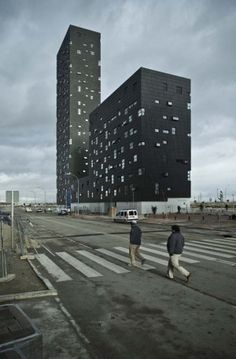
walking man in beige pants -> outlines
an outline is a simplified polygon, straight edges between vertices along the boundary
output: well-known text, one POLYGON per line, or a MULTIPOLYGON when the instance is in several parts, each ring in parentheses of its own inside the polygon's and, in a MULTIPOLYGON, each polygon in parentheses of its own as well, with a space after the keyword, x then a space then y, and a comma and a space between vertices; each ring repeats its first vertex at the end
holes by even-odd
POLYGON ((183 251, 184 246, 185 242, 183 235, 180 233, 180 229, 178 225, 173 225, 171 228, 172 232, 167 241, 167 250, 169 254, 169 259, 167 271, 167 276, 170 280, 174 278, 174 269, 178 270, 183 276, 185 276, 187 283, 189 280, 191 275, 192 274, 188 271, 182 266, 179 263, 180 258, 183 251))

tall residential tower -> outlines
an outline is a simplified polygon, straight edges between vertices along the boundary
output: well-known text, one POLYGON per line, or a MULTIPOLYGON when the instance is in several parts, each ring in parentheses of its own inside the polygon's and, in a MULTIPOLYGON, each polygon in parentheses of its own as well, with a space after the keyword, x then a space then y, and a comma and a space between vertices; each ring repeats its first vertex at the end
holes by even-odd
POLYGON ((111 206, 127 208, 131 204, 141 212, 147 213, 155 203, 162 202, 174 203, 174 199, 188 199, 191 195, 191 184, 190 180, 191 162, 191 99, 190 88, 191 84, 189 79, 144 68, 140 68, 98 107, 90 114, 90 162, 89 177, 81 181, 80 198, 83 203, 87 202, 87 206, 92 209, 98 208, 100 203, 104 203, 104 212, 111 206))
POLYGON ((100 33, 70 25, 57 55, 57 203, 60 205, 65 205, 69 202, 78 200, 78 183, 79 179, 88 175, 89 151, 89 115, 100 103, 101 90, 100 79, 100 33))

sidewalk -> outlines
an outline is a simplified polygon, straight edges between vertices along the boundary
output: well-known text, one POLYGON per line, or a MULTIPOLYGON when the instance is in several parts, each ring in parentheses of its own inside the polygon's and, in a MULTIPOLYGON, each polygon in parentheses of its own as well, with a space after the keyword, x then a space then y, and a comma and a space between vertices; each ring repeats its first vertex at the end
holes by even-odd
POLYGON ((57 292, 47 280, 43 278, 39 272, 34 268, 33 260, 24 259, 20 259, 20 254, 18 248, 13 251, 11 249, 11 227, 4 225, 3 231, 4 247, 7 252, 7 265, 8 273, 15 274, 15 278, 9 281, 0 281, 0 305, 7 304, 14 304, 19 305, 35 326, 42 333, 43 341, 43 354, 42 358, 71 359, 87 359, 91 358, 86 349, 86 344, 80 334, 79 328, 74 324, 70 315, 64 307, 57 296, 57 292))

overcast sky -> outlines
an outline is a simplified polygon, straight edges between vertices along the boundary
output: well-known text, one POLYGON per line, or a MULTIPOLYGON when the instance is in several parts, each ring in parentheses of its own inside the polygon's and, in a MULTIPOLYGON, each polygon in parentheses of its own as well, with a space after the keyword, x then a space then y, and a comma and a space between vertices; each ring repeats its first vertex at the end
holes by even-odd
POLYGON ((55 201, 56 195, 56 55, 70 24, 96 31, 101 32, 102 60, 102 101, 108 96, 141 66, 189 78, 192 82, 192 198, 205 200, 216 197, 217 189, 222 190, 231 201, 236 195, 236 12, 236 0, 73 0, 0 0, 0 148, 0 201, 5 200, 5 190, 19 190, 21 199, 42 201, 45 196, 48 201, 55 201))

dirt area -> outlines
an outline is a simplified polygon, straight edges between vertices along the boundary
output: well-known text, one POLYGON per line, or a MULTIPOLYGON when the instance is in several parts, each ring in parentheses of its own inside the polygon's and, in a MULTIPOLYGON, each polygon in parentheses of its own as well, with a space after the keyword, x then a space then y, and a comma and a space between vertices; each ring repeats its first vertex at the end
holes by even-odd
POLYGON ((26 259, 20 259, 20 255, 17 246, 13 251, 11 248, 11 227, 3 223, 3 237, 4 249, 6 253, 7 261, 7 274, 15 274, 15 278, 13 280, 4 282, 0 282, 0 295, 12 294, 19 293, 37 291, 43 290, 47 289, 42 281, 38 277, 35 273, 26 259))

